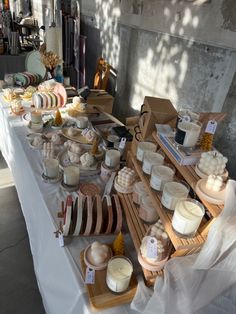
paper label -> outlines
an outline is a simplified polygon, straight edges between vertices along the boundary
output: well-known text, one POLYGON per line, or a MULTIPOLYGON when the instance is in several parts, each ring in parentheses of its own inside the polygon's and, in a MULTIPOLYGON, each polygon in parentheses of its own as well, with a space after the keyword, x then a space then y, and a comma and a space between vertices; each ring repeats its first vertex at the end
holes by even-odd
POLYGON ((213 120, 209 120, 205 130, 206 133, 214 134, 216 130, 217 126, 217 122, 213 120))
POLYGON ((124 149, 126 144, 126 138, 121 138, 120 144, 119 145, 119 149, 124 149))
POLYGON ((59 242, 59 246, 62 247, 64 247, 64 238, 63 233, 59 232, 58 238, 59 242))
POLYGON ((87 267, 86 270, 85 279, 85 283, 88 284, 94 284, 95 282, 95 270, 87 267))
POLYGON ((149 239, 147 241, 147 258, 156 259, 157 257, 157 239, 153 237, 149 237, 149 239))

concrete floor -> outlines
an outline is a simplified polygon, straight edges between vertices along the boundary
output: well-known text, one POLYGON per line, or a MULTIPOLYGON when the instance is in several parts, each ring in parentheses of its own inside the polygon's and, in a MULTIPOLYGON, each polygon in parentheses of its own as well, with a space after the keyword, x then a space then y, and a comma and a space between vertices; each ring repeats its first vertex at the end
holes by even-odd
POLYGON ((28 236, 25 224, 17 194, 10 172, 0 152, 0 314, 41 314, 45 313, 42 302, 41 296, 38 289, 36 278, 34 273, 32 257, 29 244, 28 236))

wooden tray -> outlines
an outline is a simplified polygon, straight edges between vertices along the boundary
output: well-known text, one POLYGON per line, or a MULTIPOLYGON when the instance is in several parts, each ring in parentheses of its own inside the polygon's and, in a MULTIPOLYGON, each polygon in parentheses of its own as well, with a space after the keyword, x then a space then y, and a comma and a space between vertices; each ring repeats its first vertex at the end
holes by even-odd
MULTIPOLYGON (((137 281, 134 273, 131 278, 129 290, 121 294, 113 294, 108 288, 106 284, 106 268, 105 270, 95 271, 95 285, 85 284, 87 289, 89 301, 91 306, 94 311, 100 311, 112 307, 118 306, 122 304, 130 303, 135 295, 137 287, 137 281)), ((84 249, 80 254, 80 259, 83 275, 85 275, 86 270, 86 266, 84 262, 84 249)))
POLYGON ((71 137, 68 133, 69 128, 65 128, 63 129, 62 129, 61 133, 62 135, 70 140, 74 141, 78 143, 83 144, 92 145, 92 143, 89 143, 86 138, 82 135, 80 134, 83 132, 78 129, 78 133, 76 135, 72 136, 71 137))

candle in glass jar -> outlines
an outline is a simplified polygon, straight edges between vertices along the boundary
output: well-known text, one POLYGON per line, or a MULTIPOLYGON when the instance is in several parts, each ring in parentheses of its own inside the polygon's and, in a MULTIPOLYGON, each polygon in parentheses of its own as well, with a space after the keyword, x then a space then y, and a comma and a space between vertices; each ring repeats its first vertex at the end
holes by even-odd
POLYGON ((181 120, 183 121, 180 120, 177 126, 176 136, 175 137, 175 141, 179 144, 184 146, 185 147, 194 147, 196 144, 200 134, 201 128, 201 123, 199 122, 188 122, 181 120))
POLYGON ((156 152, 151 152, 147 151, 149 152, 145 152, 143 161, 143 165, 142 169, 144 173, 149 174, 151 174, 151 170, 153 166, 158 165, 159 165, 163 164, 164 160, 164 156, 156 152))
POLYGON ((123 256, 115 256, 109 260, 107 268, 106 282, 109 289, 114 292, 118 293, 122 293, 128 289, 133 270, 133 267, 131 261, 127 258, 123 256))
POLYGON ((176 182, 167 182, 164 186, 161 201, 162 205, 166 208, 170 210, 174 211, 176 205, 178 201, 182 199, 186 199, 188 195, 189 191, 189 186, 183 182, 184 183, 176 182))
POLYGON ((146 188, 143 182, 141 181, 134 183, 132 198, 134 203, 138 204, 139 205, 140 205, 142 197, 147 196, 148 193, 146 188))
POLYGON ((139 217, 144 221, 148 223, 155 223, 158 219, 159 217, 155 208, 150 197, 151 196, 145 196, 141 198, 141 201, 139 211, 139 217))
POLYGON ((175 168, 170 166, 161 165, 159 166, 154 166, 152 169, 150 182, 150 186, 154 189, 158 191, 162 191, 165 184, 166 183, 172 181, 175 173, 175 168))
POLYGON ((172 221, 172 226, 175 231, 181 235, 188 236, 193 236, 196 232, 198 228, 205 213, 205 210, 203 205, 197 201, 193 199, 186 199, 178 202, 175 208, 175 209, 172 221))
POLYGON ((137 148, 137 152, 136 156, 139 161, 143 161, 144 155, 144 153, 148 151, 155 152, 157 147, 156 144, 149 142, 139 142, 137 148))

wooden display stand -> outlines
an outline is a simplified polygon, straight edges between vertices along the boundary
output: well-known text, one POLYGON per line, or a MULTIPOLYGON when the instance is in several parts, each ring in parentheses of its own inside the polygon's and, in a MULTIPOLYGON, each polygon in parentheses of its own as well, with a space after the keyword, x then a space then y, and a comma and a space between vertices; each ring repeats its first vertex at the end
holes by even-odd
MULTIPOLYGON (((196 253, 200 250, 206 239, 210 227, 217 216, 221 213, 223 206, 221 205, 214 205, 200 198, 202 197, 196 193, 196 184, 200 178, 196 173, 193 166, 183 166, 179 165, 162 143, 157 135, 154 131, 152 135, 155 141, 165 154, 165 159, 176 167, 176 175, 187 182, 199 198, 204 205, 210 218, 209 221, 203 220, 198 231, 194 237, 190 238, 183 238, 176 235, 172 228, 172 213, 169 212, 162 208, 161 201, 161 192, 153 190, 150 186, 150 176, 146 175, 142 170, 142 165, 136 158, 134 151, 129 152, 128 166, 134 169, 141 180, 144 183, 166 231, 168 234, 174 248, 174 252, 172 253, 170 258, 196 253)), ((132 195, 119 194, 125 213, 130 233, 137 252, 138 252, 142 240, 149 226, 145 224, 139 219, 136 206, 132 200, 132 195)), ((143 270, 144 277, 147 285, 152 285, 155 281, 156 276, 160 275, 164 272, 150 272, 144 269, 143 270)))
MULTIPOLYGON (((103 270, 95 271, 95 284, 86 284, 88 295, 89 301, 93 310, 96 311, 100 311, 108 308, 117 306, 131 302, 136 292, 137 286, 137 281, 135 276, 133 273, 132 275, 129 287, 127 291, 121 294, 115 294, 111 292, 108 288, 106 284, 106 273, 107 269, 103 270)), ((86 266, 84 262, 84 249, 80 254, 80 259, 83 275, 85 275, 86 270, 86 266)))

